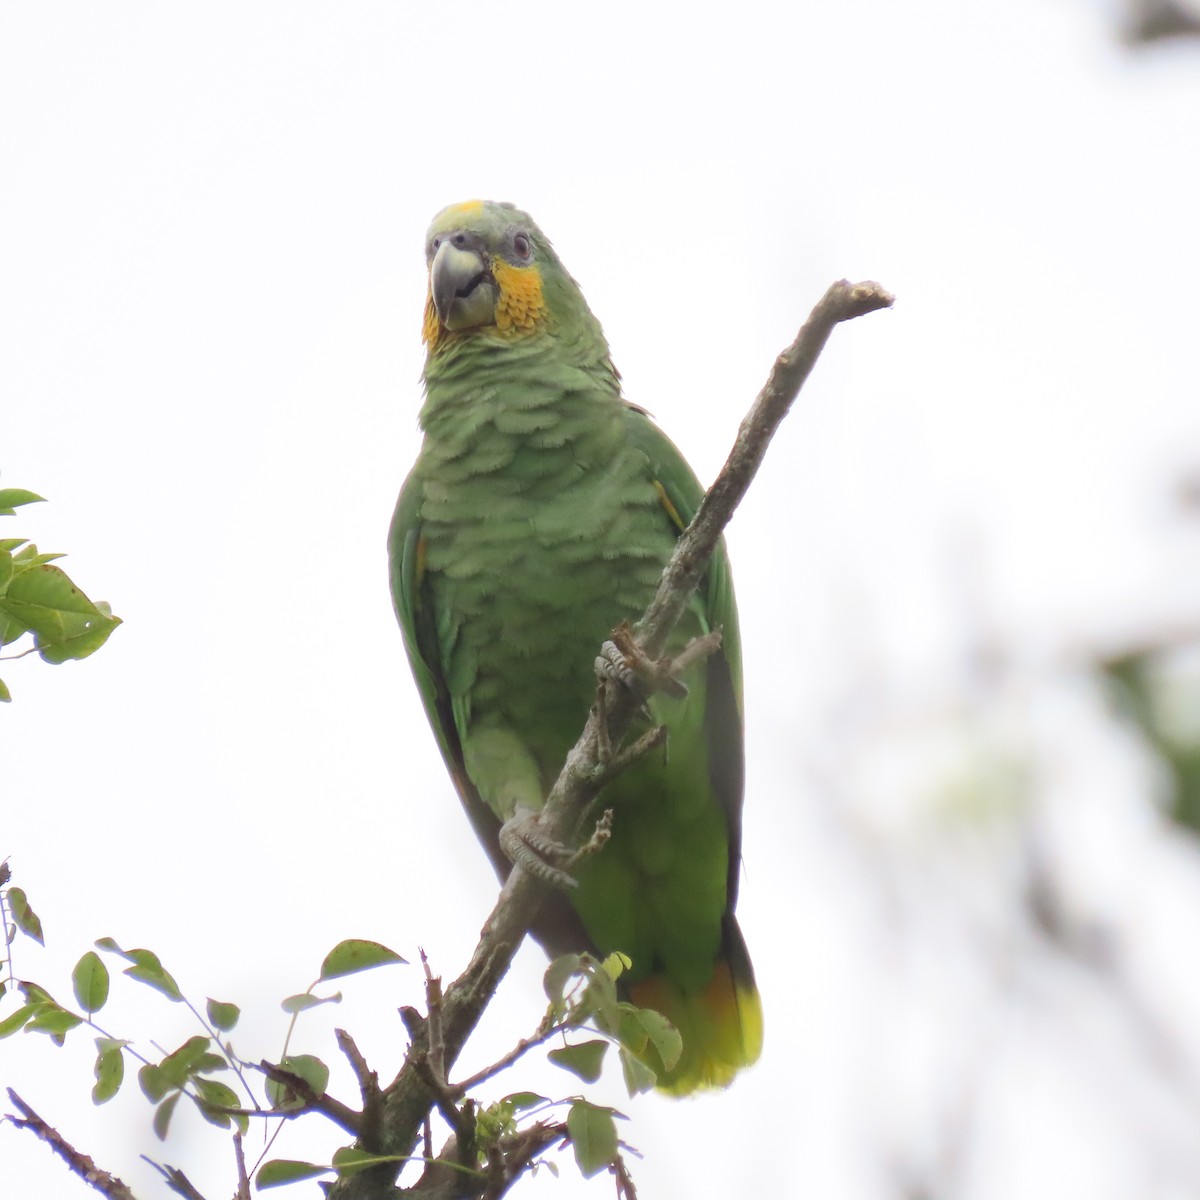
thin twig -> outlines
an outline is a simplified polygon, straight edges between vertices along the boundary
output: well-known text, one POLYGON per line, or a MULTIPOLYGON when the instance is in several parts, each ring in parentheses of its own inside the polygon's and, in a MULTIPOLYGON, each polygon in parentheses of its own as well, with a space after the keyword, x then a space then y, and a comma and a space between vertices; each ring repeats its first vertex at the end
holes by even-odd
POLYGON ((638 1200, 636 1188, 623 1155, 618 1153, 612 1170, 616 1179, 617 1193, 618 1200, 638 1200))
POLYGON ((441 985, 441 978, 433 976, 424 948, 418 948, 424 973, 428 1020, 428 1037, 429 1043, 428 1056, 429 1064, 444 1083, 446 1066, 441 1021, 442 994, 441 985))
POLYGON ((159 1163, 145 1155, 141 1155, 142 1159, 157 1170, 165 1179, 170 1189, 187 1200, 207 1200, 180 1169, 159 1163))
POLYGON ((371 1070, 353 1038, 345 1029, 335 1028, 334 1033, 339 1048, 350 1064, 359 1086, 364 1105, 368 1104, 370 1100, 378 1091, 378 1078, 376 1072, 371 1070))
POLYGON ((563 1023, 556 1023, 546 1029, 520 1041, 506 1054, 489 1066, 451 1087, 452 1093, 456 1096, 462 1096, 484 1082, 511 1066, 526 1053, 572 1027, 563 1023))
POLYGON ((596 778, 599 785, 603 786, 615 778, 633 763, 654 749, 664 744, 668 740, 669 732, 667 725, 660 725, 649 730, 634 742, 613 755, 603 766, 596 778))
POLYGON ((210 1104, 206 1106, 217 1112, 227 1112, 231 1115, 238 1115, 289 1118, 301 1115, 305 1111, 321 1112, 337 1125, 353 1135, 359 1136, 362 1126, 362 1115, 345 1104, 323 1092, 317 1092, 306 1079, 265 1059, 255 1065, 267 1078, 288 1088, 304 1103, 304 1109, 244 1110, 225 1109, 221 1106, 210 1104))
POLYGON ((498 1200, 507 1193, 518 1179, 532 1164, 535 1158, 554 1143, 564 1140, 568 1136, 565 1123, 539 1123, 504 1140, 497 1148, 498 1152, 494 1157, 500 1160, 491 1171, 488 1185, 479 1200, 498 1200))
POLYGON ((844 280, 831 285, 787 349, 777 359, 764 386, 740 426, 731 453, 702 502, 696 516, 681 537, 663 575, 656 595, 637 628, 643 653, 652 658, 659 655, 706 568, 722 532, 746 492, 765 455, 768 444, 799 393, 836 324, 891 306, 895 298, 874 282, 852 284, 844 280))
POLYGON ((238 1183, 238 1189, 234 1200, 251 1200, 250 1182, 247 1170, 243 1146, 242 1134, 240 1130, 235 1130, 233 1137, 238 1183))
POLYGON ((436 1106, 443 1118, 459 1138, 460 1143, 468 1140, 473 1141, 474 1133, 474 1124, 457 1105, 456 1089, 452 1089, 440 1075, 429 1058, 423 1055, 417 1057, 416 1064, 417 1073, 433 1095, 436 1106))

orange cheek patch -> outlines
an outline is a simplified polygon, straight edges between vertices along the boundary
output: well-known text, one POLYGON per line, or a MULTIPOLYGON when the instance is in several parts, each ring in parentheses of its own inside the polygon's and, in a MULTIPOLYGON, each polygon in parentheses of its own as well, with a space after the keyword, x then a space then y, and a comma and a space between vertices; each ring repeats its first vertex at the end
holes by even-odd
POLYGON ((547 310, 542 290, 540 273, 536 267, 516 267, 496 256, 492 261, 492 271, 500 293, 496 309, 496 327, 502 331, 527 332, 536 328, 546 316, 547 310))

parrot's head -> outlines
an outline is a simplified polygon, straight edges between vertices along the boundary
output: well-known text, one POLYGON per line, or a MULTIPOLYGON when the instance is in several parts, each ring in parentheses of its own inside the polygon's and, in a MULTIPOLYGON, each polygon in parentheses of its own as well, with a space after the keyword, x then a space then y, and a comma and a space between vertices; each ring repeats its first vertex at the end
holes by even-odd
POLYGON ((539 333, 568 334, 568 342, 598 342, 607 357, 603 335, 580 290, 559 260, 548 239, 527 214, 507 203, 474 200, 446 207, 433 219, 424 246, 430 279, 422 333, 431 357, 463 339, 478 335, 494 340, 515 340, 539 333))

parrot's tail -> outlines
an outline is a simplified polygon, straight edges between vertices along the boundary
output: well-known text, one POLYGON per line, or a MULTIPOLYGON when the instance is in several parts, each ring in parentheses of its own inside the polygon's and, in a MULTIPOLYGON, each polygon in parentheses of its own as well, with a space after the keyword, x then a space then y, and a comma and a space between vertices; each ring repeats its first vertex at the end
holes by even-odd
POLYGON ((727 915, 722 950, 715 963, 712 978, 703 991, 688 993, 664 975, 652 975, 629 986, 629 998, 635 1005, 656 1010, 669 1019, 681 1034, 683 1047, 680 1059, 670 1070, 665 1069, 650 1045, 645 1056, 658 1075, 658 1089, 678 1097, 702 1089, 728 1086, 738 1070, 757 1061, 763 1042, 763 1014, 748 952, 734 916, 727 915))

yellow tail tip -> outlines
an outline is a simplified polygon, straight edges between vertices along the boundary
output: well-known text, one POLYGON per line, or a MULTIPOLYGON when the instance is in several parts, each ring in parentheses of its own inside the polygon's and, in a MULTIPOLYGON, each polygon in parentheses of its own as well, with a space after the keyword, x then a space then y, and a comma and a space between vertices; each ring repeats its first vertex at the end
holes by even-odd
POLYGON ((727 1087, 739 1070, 754 1063, 760 1055, 763 1041, 763 1018, 760 997, 752 982, 735 981, 728 963, 718 962, 708 986, 701 993, 687 994, 665 976, 651 976, 629 986, 630 1001, 639 1006, 653 1009, 669 1019, 682 1036, 683 1048, 679 1061, 667 1071, 650 1048, 646 1055, 658 1075, 657 1089, 678 1097, 700 1090, 727 1087))

